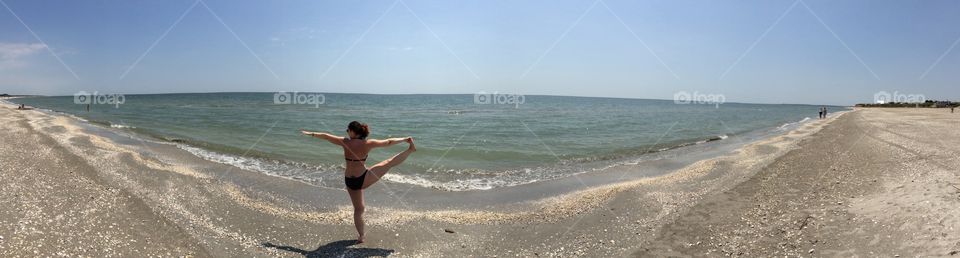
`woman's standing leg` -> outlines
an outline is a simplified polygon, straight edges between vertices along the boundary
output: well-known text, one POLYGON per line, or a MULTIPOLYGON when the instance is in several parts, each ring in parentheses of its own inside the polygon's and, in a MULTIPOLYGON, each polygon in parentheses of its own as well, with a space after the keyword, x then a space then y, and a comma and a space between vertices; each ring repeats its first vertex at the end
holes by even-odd
POLYGON ((358 234, 357 243, 364 243, 364 224, 363 215, 365 208, 362 190, 357 190, 347 189, 347 191, 350 196, 354 209, 354 218, 355 226, 358 234))

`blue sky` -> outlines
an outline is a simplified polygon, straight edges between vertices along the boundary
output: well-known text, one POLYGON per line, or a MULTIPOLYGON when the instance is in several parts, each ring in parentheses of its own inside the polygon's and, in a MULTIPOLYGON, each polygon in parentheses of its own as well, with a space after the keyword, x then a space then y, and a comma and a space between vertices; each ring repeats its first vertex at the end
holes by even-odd
POLYGON ((81 90, 122 93, 211 92, 228 91, 302 91, 380 93, 462 93, 485 92, 669 99, 678 91, 724 94, 728 102, 846 104, 871 101, 877 91, 923 94, 928 98, 959 100, 960 49, 952 49, 960 38, 960 1, 876 0, 649 1, 595 0, 561 1, 439 1, 408 0, 346 1, 175 1, 46 1, 2 0, 7 7, 0 10, 0 92, 24 94, 68 95, 81 90))

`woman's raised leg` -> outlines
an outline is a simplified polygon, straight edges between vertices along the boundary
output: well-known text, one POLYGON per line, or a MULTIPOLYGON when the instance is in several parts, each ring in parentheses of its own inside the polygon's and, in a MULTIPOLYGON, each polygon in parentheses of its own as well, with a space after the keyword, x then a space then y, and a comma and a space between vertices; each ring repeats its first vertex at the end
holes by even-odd
POLYGON ((365 178, 362 188, 364 189, 372 185, 378 181, 392 168, 399 165, 406 160, 407 157, 412 153, 416 151, 416 148, 413 142, 413 138, 408 138, 407 141, 409 145, 408 149, 407 149, 400 153, 369 168, 369 172, 365 178))

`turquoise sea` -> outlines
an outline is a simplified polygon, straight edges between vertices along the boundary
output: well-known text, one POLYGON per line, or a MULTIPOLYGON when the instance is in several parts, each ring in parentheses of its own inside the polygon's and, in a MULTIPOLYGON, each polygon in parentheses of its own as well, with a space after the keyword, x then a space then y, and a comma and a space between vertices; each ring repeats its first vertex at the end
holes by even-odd
MULTIPOLYGON (((317 139, 299 135, 299 128, 343 135, 347 124, 353 120, 369 123, 373 138, 414 136, 420 150, 404 164, 390 173, 387 180, 447 190, 484 190, 558 178, 616 164, 633 162, 655 152, 714 141, 758 131, 774 131, 789 125, 816 118, 818 106, 726 103, 722 104, 678 104, 671 100, 657 100, 523 95, 521 99, 499 99, 473 94, 445 95, 387 95, 320 93, 192 93, 186 94, 124 95, 121 104, 91 104, 90 110, 73 96, 17 98, 9 101, 68 114, 105 127, 132 132, 145 140, 171 143, 206 159, 321 186, 341 187, 343 156, 340 148, 317 139)), ((405 145, 372 152, 367 164, 371 165, 402 150, 405 145)), ((833 111, 841 111, 843 107, 828 107, 833 111)))

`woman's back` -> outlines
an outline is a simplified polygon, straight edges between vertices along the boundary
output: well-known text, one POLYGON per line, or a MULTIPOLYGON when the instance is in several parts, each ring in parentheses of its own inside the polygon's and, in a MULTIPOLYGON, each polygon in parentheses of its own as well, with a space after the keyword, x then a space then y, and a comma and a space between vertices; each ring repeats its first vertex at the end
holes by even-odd
POLYGON ((361 175, 366 170, 365 161, 370 150, 366 140, 362 139, 344 139, 343 146, 346 163, 345 168, 345 176, 350 177, 356 177, 361 175))

